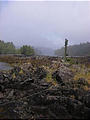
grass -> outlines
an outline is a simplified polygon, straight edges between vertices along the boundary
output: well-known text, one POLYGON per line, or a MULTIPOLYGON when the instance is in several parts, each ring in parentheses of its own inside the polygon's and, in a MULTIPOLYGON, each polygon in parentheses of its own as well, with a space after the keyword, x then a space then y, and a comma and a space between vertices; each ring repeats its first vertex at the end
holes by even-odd
POLYGON ((23 70, 21 69, 19 72, 19 74, 24 74, 23 70))
POLYGON ((77 67, 70 66, 70 68, 72 71, 72 73, 73 71, 75 75, 74 76, 74 80, 78 80, 80 78, 85 78, 88 82, 90 85, 90 67, 88 65, 88 67, 84 64, 77 64, 79 65, 73 64, 77 67))
POLYGON ((90 72, 85 73, 79 72, 81 73, 76 73, 74 77, 74 80, 78 80, 80 78, 85 78, 88 82, 90 85, 90 72))
POLYGON ((46 77, 46 82, 48 82, 52 83, 52 85, 56 86, 57 84, 56 80, 54 79, 52 79, 52 72, 48 72, 47 76, 46 77))
POLYGON ((13 80, 15 77, 16 79, 16 76, 14 72, 12 75, 13 80))

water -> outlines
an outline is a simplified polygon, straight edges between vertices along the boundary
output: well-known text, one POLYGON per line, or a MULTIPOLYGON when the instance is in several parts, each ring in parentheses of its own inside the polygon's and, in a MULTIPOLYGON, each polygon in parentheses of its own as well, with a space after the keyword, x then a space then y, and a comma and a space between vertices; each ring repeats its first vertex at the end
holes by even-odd
POLYGON ((0 71, 3 70, 9 70, 13 68, 8 64, 8 63, 0 62, 0 71))

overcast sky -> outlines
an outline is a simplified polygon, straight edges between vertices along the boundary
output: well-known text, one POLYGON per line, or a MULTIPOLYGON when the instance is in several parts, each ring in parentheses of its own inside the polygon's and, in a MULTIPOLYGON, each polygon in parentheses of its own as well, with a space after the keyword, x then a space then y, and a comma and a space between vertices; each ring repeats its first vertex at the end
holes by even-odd
POLYGON ((46 1, 30 2, 31 1, 23 2, 14 2, 9 1, 5 2, 0 2, 0 39, 5 41, 13 41, 13 42, 16 46, 20 46, 24 44, 40 47, 40 46, 52 48, 59 48, 63 46, 65 38, 67 38, 69 41, 69 45, 73 44, 77 44, 88 41, 90 42, 90 2, 72 2, 74 1, 66 2, 62 1, 64 2, 59 1, 55 2, 46 1))

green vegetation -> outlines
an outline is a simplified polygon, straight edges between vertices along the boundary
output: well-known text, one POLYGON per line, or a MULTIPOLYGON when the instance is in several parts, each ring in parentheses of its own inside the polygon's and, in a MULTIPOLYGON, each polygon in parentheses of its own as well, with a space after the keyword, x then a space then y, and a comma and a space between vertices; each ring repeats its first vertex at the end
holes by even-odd
POLYGON ((74 74, 74 79, 75 81, 81 78, 83 78, 87 80, 90 85, 90 67, 88 67, 84 64, 80 64, 76 65, 78 64, 74 64, 69 67, 69 68, 74 74))
MULTIPOLYGON (((69 46, 67 47, 67 51, 69 56, 89 56, 90 54, 90 42, 86 42, 88 43, 80 43, 79 45, 75 45, 69 46)), ((55 52, 56 55, 60 56, 64 56, 64 47, 60 48, 62 49, 57 49, 55 52)))
POLYGON ((34 49, 30 46, 24 45, 19 49, 16 49, 13 43, 11 42, 9 42, 5 43, 5 42, 0 40, 0 54, 19 54, 30 55, 34 55, 35 53, 34 49))
POLYGON ((34 49, 30 46, 25 45, 20 48, 21 54, 28 55, 34 55, 35 54, 34 49))
POLYGON ((57 84, 56 80, 52 78, 52 73, 49 71, 46 77, 46 82, 50 83, 48 82, 52 83, 52 85, 56 86, 57 84))
POLYGON ((0 40, 0 54, 12 54, 16 53, 16 50, 14 44, 11 42, 9 42, 5 43, 5 42, 0 40))

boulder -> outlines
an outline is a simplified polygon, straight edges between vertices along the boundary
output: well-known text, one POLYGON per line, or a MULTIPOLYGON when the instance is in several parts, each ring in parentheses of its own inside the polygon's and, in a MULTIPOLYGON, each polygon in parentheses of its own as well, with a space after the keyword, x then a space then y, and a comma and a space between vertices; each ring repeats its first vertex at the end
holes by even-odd
POLYGON ((59 83, 63 83, 68 81, 72 79, 74 75, 73 74, 70 69, 69 69, 65 66, 61 66, 59 69, 54 72, 53 71, 52 78, 57 79, 55 80, 59 83))
POLYGON ((90 92, 84 96, 84 102, 89 109, 90 107, 90 92))
POLYGON ((47 73, 45 69, 42 67, 37 67, 34 73, 37 78, 41 80, 41 79, 45 78, 47 73))

